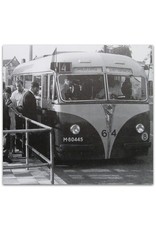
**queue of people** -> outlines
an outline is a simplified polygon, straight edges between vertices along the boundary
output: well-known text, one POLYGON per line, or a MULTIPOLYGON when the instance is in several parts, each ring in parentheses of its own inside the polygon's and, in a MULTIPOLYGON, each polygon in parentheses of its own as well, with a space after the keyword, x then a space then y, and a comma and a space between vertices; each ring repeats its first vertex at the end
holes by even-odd
MULTIPOLYGON (((17 129, 21 129, 24 127, 24 123, 22 118, 14 113, 14 112, 19 113, 33 120, 37 120, 37 108, 35 95, 37 95, 39 90, 39 85, 36 81, 31 83, 31 87, 28 91, 23 88, 23 83, 21 80, 17 80, 16 85, 16 89, 12 94, 11 92, 11 88, 9 87, 5 87, 5 84, 3 84, 3 130, 17 129)), ((13 135, 7 134, 6 133, 3 137, 3 161, 10 163, 12 162, 10 158, 10 154, 13 149, 11 145, 13 139, 13 135)), ((23 151, 22 146, 20 139, 22 138, 22 134, 16 134, 15 148, 19 150, 19 151, 23 151)))

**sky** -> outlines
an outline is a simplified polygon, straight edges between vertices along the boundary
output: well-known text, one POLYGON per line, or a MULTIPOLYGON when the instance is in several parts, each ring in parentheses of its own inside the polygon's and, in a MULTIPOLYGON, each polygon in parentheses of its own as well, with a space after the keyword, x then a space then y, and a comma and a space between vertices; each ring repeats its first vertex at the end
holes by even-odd
MULTIPOLYGON (((52 54, 56 47, 58 51, 97 51, 101 49, 102 49, 103 45, 33 45, 33 58, 36 56, 41 56, 47 54, 52 54)), ((3 59, 12 59, 15 55, 21 64, 21 61, 23 58, 27 60, 25 61, 29 61, 29 45, 4 45, 3 48, 3 59)), ((148 47, 150 45, 131 45, 132 54, 132 58, 138 61, 143 61, 148 55, 150 51, 148 47)))

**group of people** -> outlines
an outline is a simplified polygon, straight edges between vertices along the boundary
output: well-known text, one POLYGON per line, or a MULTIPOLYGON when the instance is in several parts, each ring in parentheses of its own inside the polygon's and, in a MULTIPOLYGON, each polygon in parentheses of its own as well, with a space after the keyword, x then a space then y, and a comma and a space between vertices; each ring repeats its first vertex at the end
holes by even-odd
MULTIPOLYGON (((63 99, 66 100, 83 100, 100 99, 104 99, 105 95, 105 92, 103 78, 99 77, 94 78, 90 78, 84 77, 83 80, 71 78, 67 75, 64 80, 64 84, 61 84, 61 94, 63 99)), ((131 76, 125 78, 125 80, 121 85, 121 82, 117 80, 114 79, 114 76, 109 76, 108 81, 109 91, 110 95, 110 99, 117 99, 119 95, 120 96, 122 95, 126 100, 130 100, 132 97, 132 86, 131 79, 130 81, 131 76)))
MULTIPOLYGON (((24 89, 22 80, 17 80, 16 83, 16 90, 12 93, 10 87, 5 87, 5 84, 3 84, 3 130, 16 129, 22 129, 24 124, 23 122, 23 118, 22 118, 18 115, 21 114, 24 116, 33 120, 37 120, 37 108, 35 95, 37 95, 39 91, 39 84, 35 81, 31 83, 31 88, 28 90, 24 89)), ((9 156, 11 148, 11 142, 13 137, 9 134, 5 134, 3 137, 3 161, 10 163, 12 162, 9 156)), ((21 138, 21 134, 16 134, 16 141, 15 143, 16 149, 22 150, 22 145, 20 140, 21 138)))
POLYGON ((101 78, 96 77, 95 79, 91 78, 87 77, 89 76, 85 76, 82 78, 75 78, 67 76, 66 76, 64 80, 64 84, 61 84, 61 94, 63 99, 66 100, 89 100, 94 99, 97 93, 98 92, 100 91, 102 84, 101 78))

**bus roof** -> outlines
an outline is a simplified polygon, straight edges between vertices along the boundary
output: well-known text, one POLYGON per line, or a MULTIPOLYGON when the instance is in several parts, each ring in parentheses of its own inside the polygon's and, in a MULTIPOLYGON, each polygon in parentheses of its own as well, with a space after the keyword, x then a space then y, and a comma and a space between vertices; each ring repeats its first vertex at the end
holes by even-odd
POLYGON ((72 63, 72 68, 77 67, 102 67, 105 73, 106 67, 121 68, 127 68, 132 70, 133 74, 133 75, 138 76, 143 75, 141 76, 146 76, 144 71, 143 69, 136 61, 129 57, 121 55, 102 53, 73 52, 66 52, 64 53, 59 53, 53 56, 51 55, 40 58, 24 63, 20 65, 15 68, 13 73, 14 75, 23 74, 43 73, 46 72, 54 72, 51 68, 51 63, 56 61, 57 59, 57 62, 65 63, 69 62, 72 63))

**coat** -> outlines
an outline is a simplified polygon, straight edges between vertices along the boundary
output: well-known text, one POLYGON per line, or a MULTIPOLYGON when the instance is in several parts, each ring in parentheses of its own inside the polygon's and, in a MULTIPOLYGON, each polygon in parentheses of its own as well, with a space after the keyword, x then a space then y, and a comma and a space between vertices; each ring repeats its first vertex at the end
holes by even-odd
POLYGON ((37 110, 36 99, 34 95, 31 91, 27 91, 24 95, 23 97, 22 110, 23 110, 22 112, 23 116, 27 117, 33 120, 37 120, 37 110))

